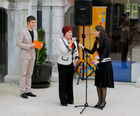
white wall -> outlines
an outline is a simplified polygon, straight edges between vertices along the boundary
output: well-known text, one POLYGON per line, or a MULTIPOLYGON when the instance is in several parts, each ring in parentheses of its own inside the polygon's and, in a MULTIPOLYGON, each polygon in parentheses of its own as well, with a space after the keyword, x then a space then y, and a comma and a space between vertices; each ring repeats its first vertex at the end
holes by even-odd
MULTIPOLYGON (((19 74, 19 50, 16 46, 16 41, 18 34, 19 31, 26 26, 26 19, 28 15, 32 15, 36 17, 37 17, 37 4, 38 0, 16 0, 16 2, 11 2, 7 5, 10 5, 6 8, 8 8, 8 75, 6 76, 14 76, 19 74)), ((66 6, 68 9, 69 5, 68 0, 42 0, 42 24, 44 29, 46 33, 46 43, 48 58, 47 60, 49 60, 53 62, 55 64, 53 70, 56 70, 57 52, 57 40, 60 38, 62 38, 62 28, 64 24, 64 14, 66 11, 66 6)), ((0 3, 1 5, 1 1, 0 3)))

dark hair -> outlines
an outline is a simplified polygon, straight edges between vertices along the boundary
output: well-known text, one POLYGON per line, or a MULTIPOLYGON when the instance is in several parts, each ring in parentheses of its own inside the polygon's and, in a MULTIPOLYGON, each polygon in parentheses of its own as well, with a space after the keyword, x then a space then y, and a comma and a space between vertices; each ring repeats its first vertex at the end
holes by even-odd
POLYGON ((99 37, 100 38, 96 37, 96 43, 98 41, 100 45, 106 37, 107 40, 107 37, 108 39, 107 34, 103 26, 99 25, 98 24, 95 28, 96 31, 100 31, 99 37))
POLYGON ((73 28, 67 25, 66 25, 62 28, 62 32, 65 37, 66 32, 71 31, 73 32, 73 28))
POLYGON ((28 16, 27 18, 27 22, 29 22, 33 20, 35 20, 37 19, 33 16, 28 16))

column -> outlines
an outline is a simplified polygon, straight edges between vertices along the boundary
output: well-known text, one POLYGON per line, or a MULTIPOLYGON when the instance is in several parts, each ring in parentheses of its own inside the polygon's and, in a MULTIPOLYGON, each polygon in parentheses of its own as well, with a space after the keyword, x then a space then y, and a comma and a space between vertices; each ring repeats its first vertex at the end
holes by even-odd
POLYGON ((57 66, 56 64, 58 55, 57 52, 58 54, 58 42, 57 44, 58 39, 62 38, 63 37, 62 34, 62 28, 64 24, 64 20, 65 4, 65 0, 50 0, 45 2, 45 0, 44 0, 42 12, 43 14, 43 27, 46 31, 46 38, 47 48, 48 60, 52 62, 53 64, 52 78, 50 79, 53 81, 58 81, 58 77, 57 66))
POLYGON ((66 3, 62 2, 64 0, 59 0, 61 1, 60 3, 54 2, 57 0, 54 0, 52 4, 52 41, 51 39, 52 47, 52 58, 51 58, 54 63, 57 61, 58 46, 56 45, 58 45, 57 41, 63 37, 62 32, 62 28, 64 25, 64 18, 65 4, 66 3))
POLYGON ((21 29, 26 27, 26 19, 28 15, 28 6, 29 0, 25 0, 27 1, 25 3, 24 0, 17 1, 9 0, 8 17, 8 75, 6 76, 14 76, 19 74, 19 49, 16 45, 16 42, 18 34, 21 29))
POLYGON ((54 65, 53 66, 52 80, 57 81, 58 81, 58 75, 57 64, 56 64, 58 56, 58 39, 61 39, 63 37, 62 32, 62 28, 64 25, 64 16, 65 8, 65 4, 61 2, 61 6, 60 4, 56 2, 55 4, 55 1, 52 5, 52 32, 51 36, 52 34, 52 39, 50 41, 52 48, 52 50, 51 59, 54 65))

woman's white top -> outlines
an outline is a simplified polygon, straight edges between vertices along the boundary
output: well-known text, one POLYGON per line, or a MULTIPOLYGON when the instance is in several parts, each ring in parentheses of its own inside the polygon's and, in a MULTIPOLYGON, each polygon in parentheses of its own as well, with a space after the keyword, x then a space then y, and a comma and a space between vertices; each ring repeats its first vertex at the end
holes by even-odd
POLYGON ((59 53, 58 54, 58 59, 57 63, 64 65, 69 65, 73 62, 74 64, 75 59, 79 57, 77 43, 76 41, 74 42, 75 46, 75 50, 69 49, 68 47, 68 43, 66 39, 67 38, 61 38, 63 39, 59 39, 58 42, 59 53))

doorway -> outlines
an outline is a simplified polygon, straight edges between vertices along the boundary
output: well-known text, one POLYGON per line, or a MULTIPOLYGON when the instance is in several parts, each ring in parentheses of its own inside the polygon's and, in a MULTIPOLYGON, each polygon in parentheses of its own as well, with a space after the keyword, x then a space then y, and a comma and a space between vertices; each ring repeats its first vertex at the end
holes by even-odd
POLYGON ((3 82, 4 81, 4 77, 7 73, 7 61, 8 63, 7 59, 8 55, 7 56, 8 53, 8 49, 7 51, 8 45, 8 43, 7 38, 8 40, 7 35, 7 10, 3 8, 0 8, 0 82, 3 82))

